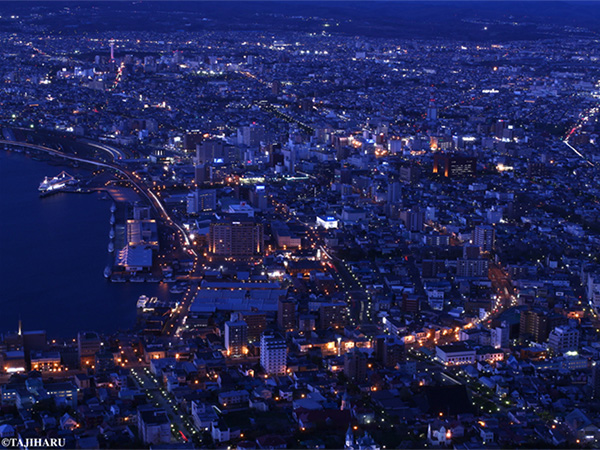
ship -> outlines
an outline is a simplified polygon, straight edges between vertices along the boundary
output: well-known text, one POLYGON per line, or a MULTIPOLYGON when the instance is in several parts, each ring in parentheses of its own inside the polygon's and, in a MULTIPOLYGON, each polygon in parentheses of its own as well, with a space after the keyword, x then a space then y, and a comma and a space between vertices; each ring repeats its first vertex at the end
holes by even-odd
POLYGON ((46 194, 63 188, 67 186, 72 186, 77 184, 78 180, 63 170, 60 174, 52 178, 45 177, 43 181, 39 185, 38 189, 41 194, 46 194))

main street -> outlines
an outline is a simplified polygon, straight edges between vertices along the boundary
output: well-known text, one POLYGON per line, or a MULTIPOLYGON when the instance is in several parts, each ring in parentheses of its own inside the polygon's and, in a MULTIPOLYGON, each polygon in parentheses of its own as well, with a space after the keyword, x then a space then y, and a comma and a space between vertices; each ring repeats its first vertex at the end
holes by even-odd
POLYGON ((187 414, 182 411, 181 409, 169 395, 165 388, 159 384, 155 378, 147 368, 141 369, 131 369, 132 378, 138 389, 147 395, 150 405, 165 410, 171 422, 171 430, 173 434, 173 439, 177 442, 185 442, 199 436, 198 432, 194 427, 187 414), (184 438, 181 433, 186 437, 184 438))

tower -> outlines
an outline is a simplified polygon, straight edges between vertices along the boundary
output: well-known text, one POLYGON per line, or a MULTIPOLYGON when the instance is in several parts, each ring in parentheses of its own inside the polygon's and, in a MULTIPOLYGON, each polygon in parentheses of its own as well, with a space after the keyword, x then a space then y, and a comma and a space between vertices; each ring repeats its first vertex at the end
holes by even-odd
POLYGON ((354 437, 352 427, 349 423, 345 438, 345 449, 353 449, 354 447, 354 437))
POLYGON ((110 60, 113 61, 114 61, 114 41, 110 41, 110 60))
POLYGON ((345 392, 342 398, 341 406, 340 409, 343 410, 351 410, 351 406, 350 399, 347 393, 348 392, 345 392))
POLYGON ((427 120, 431 121, 435 121, 437 120, 438 112, 433 95, 430 99, 429 105, 427 109, 427 120))

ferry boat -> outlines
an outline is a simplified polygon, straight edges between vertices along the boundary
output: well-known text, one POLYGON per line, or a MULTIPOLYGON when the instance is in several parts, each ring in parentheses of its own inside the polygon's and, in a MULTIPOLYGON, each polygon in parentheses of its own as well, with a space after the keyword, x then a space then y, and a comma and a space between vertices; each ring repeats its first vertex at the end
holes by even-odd
POLYGON ((38 189, 42 195, 68 186, 76 185, 79 181, 64 171, 63 170, 60 174, 55 177, 51 178, 45 177, 41 184, 39 185, 38 189))

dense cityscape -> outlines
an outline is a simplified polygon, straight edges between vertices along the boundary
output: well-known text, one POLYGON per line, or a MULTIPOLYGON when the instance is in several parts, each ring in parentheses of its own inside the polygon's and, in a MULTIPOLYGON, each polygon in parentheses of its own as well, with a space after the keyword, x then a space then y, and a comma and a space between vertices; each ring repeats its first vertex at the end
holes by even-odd
POLYGON ((350 6, 334 3, 9 3, 0 4, 0 177, 2 184, 0 326, 0 441, 3 448, 206 448, 239 449, 328 448, 354 450, 430 448, 598 448, 600 444, 600 120, 600 5, 574 2, 562 10, 553 3, 534 2, 536 7, 499 3, 356 3, 350 6), (102 236, 81 228, 79 244, 57 231, 84 214, 73 201, 96 208, 102 236), (48 228, 62 253, 50 262, 28 239, 48 228), (34 273, 49 270, 59 289, 32 278, 14 288, 8 272, 34 273), (28 206, 59 215, 26 227, 28 206), (61 259, 91 273, 94 285, 78 282, 79 272, 66 272, 61 259), (77 287, 77 299, 63 291, 62 305, 50 305, 68 285, 77 287), (98 263, 91 270, 71 246, 98 263), (47 313, 63 306, 71 315, 47 313), (84 246, 98 242, 101 253, 84 246))

